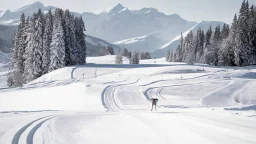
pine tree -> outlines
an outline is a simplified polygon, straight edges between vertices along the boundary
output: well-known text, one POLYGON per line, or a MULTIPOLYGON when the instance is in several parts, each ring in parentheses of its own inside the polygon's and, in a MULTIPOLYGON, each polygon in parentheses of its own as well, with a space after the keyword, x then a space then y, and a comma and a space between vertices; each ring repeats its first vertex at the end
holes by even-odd
POLYGON ((115 62, 117 64, 123 64, 123 60, 122 53, 121 51, 116 55, 115 62))
POLYGON ((210 45, 208 58, 210 59, 210 64, 217 66, 219 62, 218 55, 220 49, 221 37, 221 32, 220 25, 218 25, 215 29, 213 37, 213 41, 211 45, 210 45))
POLYGON ((122 51, 122 56, 127 57, 129 57, 129 51, 125 48, 123 48, 122 51))
POLYGON ((33 52, 35 51, 33 45, 33 41, 35 22, 35 13, 31 18, 27 18, 28 22, 29 21, 27 30, 26 34, 27 32, 26 46, 25 53, 24 58, 25 56, 24 68, 25 66, 25 73, 24 71, 25 81, 26 83, 31 81, 35 78, 33 74, 33 60, 34 62, 33 52))
MULTIPOLYGON (((65 65, 67 66, 71 65, 75 65, 79 63, 80 58, 79 47, 76 35, 75 20, 74 16, 70 14, 69 10, 66 10, 63 17, 64 25, 64 31, 65 49, 65 65)), ((79 24, 77 29, 81 28, 79 24)), ((76 33, 79 34, 81 33, 76 33)), ((79 23, 78 21, 77 23, 79 23)))
POLYGON ((50 53, 50 64, 49 71, 52 71, 61 68, 65 66, 65 46, 64 35, 63 28, 61 24, 61 21, 59 21, 58 25, 55 25, 53 30, 53 34, 52 41, 50 48, 51 52, 50 53))
POLYGON ((130 64, 139 64, 139 58, 138 54, 134 51, 131 53, 130 64))
POLYGON ((211 39, 213 31, 212 33, 212 28, 210 25, 210 27, 207 31, 205 37, 205 47, 208 47, 211 43, 211 39))
POLYGON ((11 50, 11 59, 10 68, 8 76, 8 86, 22 86, 23 83, 27 83, 39 77, 48 72, 65 66, 66 62, 65 56, 66 49, 65 44, 68 44, 68 50, 70 57, 71 62, 68 64, 84 64, 86 61, 86 46, 85 35, 84 33, 85 29, 82 17, 77 18, 72 15, 67 11, 64 13, 62 9, 56 9, 54 15, 52 15, 51 10, 45 15, 44 15, 39 8, 39 11, 26 19, 24 14, 22 14, 18 28, 18 29, 14 36, 13 43, 11 50), (67 41, 69 43, 64 43, 67 41))
POLYGON ((14 85, 14 79, 15 69, 16 65, 15 67, 18 57, 18 56, 17 42, 18 42, 17 36, 17 32, 14 33, 14 38, 12 42, 11 53, 11 59, 9 71, 8 76, 7 82, 9 87, 15 86, 14 85))
POLYGON ((33 31, 32 42, 32 46, 34 50, 32 54, 33 60, 32 65, 33 70, 33 74, 32 75, 33 79, 35 79, 39 77, 43 74, 42 62, 43 48, 43 44, 44 28, 45 26, 44 17, 40 9, 36 15, 35 21, 35 25, 33 31))
POLYGON ((170 56, 168 60, 168 62, 173 62, 174 56, 173 50, 170 54, 170 56))
MULTIPOLYGON (((181 37, 179 41, 179 44, 176 50, 176 57, 175 61, 178 62, 182 62, 184 55, 184 54, 183 50, 184 52, 183 48, 184 50, 183 46, 184 38, 183 40, 183 35, 181 32, 181 37)), ((169 55, 170 57, 170 54, 169 55)))
POLYGON ((246 3, 245 0, 242 4, 240 11, 240 14, 238 20, 237 34, 236 41, 237 45, 235 51, 235 63, 239 66, 244 66, 248 65, 249 61, 250 50, 249 45, 249 34, 248 36, 249 30, 249 26, 248 22, 249 16, 249 7, 248 0, 246 3))
POLYGON ((8 83, 9 83, 9 86, 22 86, 22 85, 24 82, 23 76, 24 70, 24 60, 25 62, 24 56, 26 44, 25 45, 26 36, 25 32, 26 26, 26 21, 25 16, 26 15, 22 14, 20 19, 20 23, 18 27, 18 29, 15 35, 14 42, 12 49, 12 57, 11 66, 8 83))
POLYGON ((43 72, 41 73, 45 74, 48 73, 49 69, 50 59, 50 47, 52 40, 53 23, 53 16, 51 12, 51 10, 48 10, 50 11, 46 14, 45 19, 45 24, 46 24, 45 26, 43 40, 43 45, 42 62, 42 66, 43 72))
POLYGON ((130 51, 128 54, 128 57, 130 60, 132 55, 130 51))
POLYGON ((77 44, 78 42, 78 47, 77 54, 76 54, 78 57, 78 64, 85 64, 86 62, 86 42, 85 37, 86 37, 84 33, 85 29, 84 23, 82 19, 82 17, 77 18, 76 16, 75 21, 76 36, 77 44))
POLYGON ((170 55, 170 50, 168 50, 165 57, 167 62, 169 61, 170 55))
POLYGON ((113 47, 107 47, 107 51, 108 51, 110 55, 115 55, 113 47))
POLYGON ((151 56, 149 52, 146 52, 145 55, 145 59, 151 59, 151 56))
POLYGON ((256 21, 256 6, 255 8, 253 4, 250 9, 249 18, 249 53, 250 51, 249 63, 250 65, 255 64, 256 64, 256 25, 255 27, 256 21))

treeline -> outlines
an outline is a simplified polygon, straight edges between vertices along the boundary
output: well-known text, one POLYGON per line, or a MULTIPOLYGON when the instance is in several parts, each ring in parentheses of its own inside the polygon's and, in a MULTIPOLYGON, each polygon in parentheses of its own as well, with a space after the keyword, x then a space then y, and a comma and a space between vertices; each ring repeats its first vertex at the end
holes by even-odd
POLYGON ((85 31, 84 23, 81 17, 76 17, 67 10, 63 11, 62 9, 56 9, 53 15, 51 10, 45 14, 39 9, 39 11, 31 16, 26 18, 24 14, 22 14, 18 28, 18 29, 14 36, 13 45, 11 49, 11 65, 9 74, 8 79, 8 85, 17 87, 29 82, 47 73, 60 68, 67 66, 86 63, 86 44, 84 31, 85 31))
POLYGON ((140 53, 136 53, 135 51, 131 51, 133 52, 126 50, 128 49, 124 48, 123 49, 122 48, 116 56, 115 61, 116 64, 123 64, 123 57, 127 57, 129 59, 129 63, 132 64, 139 64, 139 61, 142 60, 147 59, 151 59, 151 57, 149 53, 150 52, 145 52, 141 51, 140 53))
POLYGON ((204 63, 217 66, 243 66, 252 65, 256 64, 256 7, 252 5, 249 9, 249 2, 245 0, 242 4, 239 14, 234 16, 233 22, 231 26, 225 25, 223 27, 217 26, 213 32, 211 27, 205 32, 199 28, 195 36, 191 30, 185 38, 183 38, 182 34, 176 51, 172 52, 167 52, 166 56, 166 60, 172 62, 185 62, 189 64, 198 63, 204 63))

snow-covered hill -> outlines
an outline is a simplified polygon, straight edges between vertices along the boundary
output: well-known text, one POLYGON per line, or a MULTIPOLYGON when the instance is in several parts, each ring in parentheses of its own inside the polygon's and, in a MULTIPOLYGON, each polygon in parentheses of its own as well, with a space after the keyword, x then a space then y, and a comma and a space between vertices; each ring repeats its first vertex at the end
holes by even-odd
MULTIPOLYGON (((180 34, 178 35, 173 39, 167 43, 161 46, 156 50, 153 53, 154 56, 159 57, 164 57, 167 51, 170 50, 172 51, 176 49, 179 43, 179 41, 181 36, 180 34)), ((183 37, 186 37, 189 32, 191 31, 195 34, 198 29, 200 28, 206 32, 211 26, 214 31, 214 28, 219 25, 222 27, 225 23, 224 22, 212 21, 204 21, 197 23, 197 24, 188 30, 183 32, 183 37)))
POLYGON ((153 52, 157 48, 162 45, 165 41, 153 35, 147 35, 143 36, 127 39, 113 43, 114 44, 119 46, 120 47, 124 48, 124 47, 130 50, 130 51, 134 50, 138 52, 143 51, 149 52, 153 52))
POLYGON ((229 67, 214 67, 200 64, 190 65, 179 63, 169 63, 163 59, 156 59, 156 64, 152 63, 155 60, 143 60, 140 65, 130 65, 126 64, 120 65, 111 64, 115 57, 113 56, 105 56, 103 57, 92 57, 87 59, 90 64, 82 66, 73 66, 62 68, 47 74, 25 85, 21 88, 4 89, 0 89, 0 143, 45 143, 49 144, 62 143, 73 143, 80 144, 87 143, 100 144, 104 143, 119 144, 139 144, 143 143, 147 144, 164 143, 183 144, 194 143, 199 144, 203 143, 216 144, 252 144, 256 143, 255 132, 256 134, 256 121, 255 117, 256 93, 255 87, 256 67, 237 68, 229 67), (151 112, 151 103, 150 98, 158 98, 157 108, 155 112, 151 112))

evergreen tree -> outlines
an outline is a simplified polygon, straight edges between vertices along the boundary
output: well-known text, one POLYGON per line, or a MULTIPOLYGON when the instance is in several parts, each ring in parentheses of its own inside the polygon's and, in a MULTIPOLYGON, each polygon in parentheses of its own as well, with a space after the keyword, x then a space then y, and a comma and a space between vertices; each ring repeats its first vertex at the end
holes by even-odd
POLYGON ((130 51, 128 54, 128 57, 130 60, 132 55, 130 51))
POLYGON ((123 48, 121 54, 122 52, 122 56, 129 57, 129 51, 125 48, 123 48))
POLYGON ((123 64, 123 60, 122 53, 121 51, 116 55, 115 62, 117 64, 123 64))
POLYGON ((205 37, 205 47, 208 47, 211 43, 211 39, 213 31, 212 33, 212 28, 210 25, 210 27, 207 31, 205 37))
POLYGON ((151 56, 149 52, 146 52, 145 55, 145 59, 151 59, 151 56))
POLYGON ((83 21, 81 17, 77 18, 70 14, 68 10, 64 13, 62 9, 56 9, 54 15, 52 15, 51 10, 45 15, 44 15, 39 8, 39 11, 26 19, 24 14, 22 14, 18 28, 18 29, 14 36, 13 43, 11 50, 11 57, 10 70, 8 76, 8 86, 22 86, 23 83, 29 82, 43 75, 50 71, 63 67, 67 64, 66 55, 66 50, 69 54, 70 58, 69 66, 71 64, 84 64, 86 61, 86 46, 85 35, 84 33, 85 29, 83 21))
POLYGON ((45 26, 44 17, 40 9, 36 15, 35 20, 35 24, 32 35, 32 46, 34 50, 32 53, 33 62, 32 63, 33 72, 32 76, 34 80, 35 79, 41 76, 43 72, 42 64, 43 46, 44 27, 45 26))
POLYGON ((85 64, 86 62, 86 46, 85 33, 84 35, 85 28, 84 23, 82 19, 82 17, 76 17, 75 20, 76 38, 78 46, 77 45, 78 49, 77 52, 78 60, 78 64, 85 64))
POLYGON ((34 59, 33 54, 35 50, 34 49, 33 45, 33 41, 35 22, 35 13, 31 18, 27 18, 28 22, 29 20, 27 31, 27 36, 26 43, 25 56, 24 54, 25 60, 24 64, 25 70, 24 74, 25 78, 25 81, 26 83, 31 81, 35 78, 33 74, 33 63, 34 59))
POLYGON ((15 67, 18 57, 18 56, 17 42, 18 42, 17 36, 17 32, 14 33, 14 38, 12 42, 11 53, 11 59, 9 71, 8 76, 7 83, 9 87, 15 86, 14 85, 14 79, 15 69, 16 65, 15 67))
MULTIPOLYGON (((80 59, 81 59, 81 57, 79 51, 80 45, 79 47, 78 42, 81 40, 77 41, 77 39, 76 34, 79 34, 82 32, 78 32, 76 33, 75 23, 75 18, 74 16, 70 14, 69 10, 66 10, 63 17, 64 28, 64 32, 65 48, 65 65, 67 66, 71 65, 75 65, 79 63, 83 64, 82 63, 80 59)), ((77 22, 78 30, 80 27, 80 22, 77 22)), ((78 18, 77 21, 79 20, 78 18)))
POLYGON ((22 86, 22 85, 24 82, 23 76, 24 70, 24 56, 26 44, 25 45, 26 33, 25 34, 26 26, 26 21, 25 16, 26 15, 22 14, 20 19, 20 23, 17 31, 14 38, 14 43, 12 49, 12 57, 11 66, 8 83, 9 83, 9 86, 22 86))
POLYGON ((253 4, 250 9, 249 18, 249 49, 250 55, 249 60, 249 64, 256 64, 256 24, 255 26, 256 22, 256 9, 253 4))
MULTIPOLYGON (((178 62, 182 62, 184 55, 183 45, 184 39, 183 40, 183 35, 181 32, 181 37, 179 41, 179 44, 176 50, 176 57, 175 61, 178 62)), ((191 32, 192 34, 192 31, 191 32)), ((170 57, 170 54, 169 55, 170 57)))
POLYGON ((45 26, 43 40, 43 44, 42 61, 42 66, 43 72, 41 73, 45 74, 48 73, 49 69, 50 59, 50 47, 52 40, 53 23, 53 16, 51 12, 51 10, 48 10, 50 11, 46 14, 45 19, 45 26))
POLYGON ((139 64, 139 58, 138 54, 134 51, 131 53, 130 64, 139 64))
POLYGON ((249 30, 249 7, 248 0, 246 3, 245 0, 242 4, 240 11, 240 14, 238 20, 237 34, 236 41, 237 45, 235 51, 235 63, 239 66, 244 66, 248 65, 249 61, 250 50, 249 45, 249 34, 248 36, 249 30))
POLYGON ((174 56, 173 50, 170 54, 170 56, 168 60, 168 62, 173 62, 174 56))
POLYGON ((52 71, 61 68, 65 66, 65 48, 64 33, 63 28, 61 24, 61 21, 59 21, 59 24, 54 26, 53 32, 53 36, 52 41, 50 48, 51 52, 50 57, 50 64, 49 71, 52 71))
POLYGON ((167 62, 169 61, 170 55, 170 50, 168 50, 165 57, 167 62))
POLYGON ((107 47, 107 50, 110 55, 115 55, 113 47, 107 47))

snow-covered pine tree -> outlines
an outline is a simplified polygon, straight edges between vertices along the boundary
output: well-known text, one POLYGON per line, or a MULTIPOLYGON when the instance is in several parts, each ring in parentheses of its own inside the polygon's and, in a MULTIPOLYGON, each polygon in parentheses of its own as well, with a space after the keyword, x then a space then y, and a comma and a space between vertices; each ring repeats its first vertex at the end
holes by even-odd
POLYGON ((33 69, 33 79, 35 79, 41 76, 42 76, 43 72, 42 64, 43 46, 43 41, 44 29, 45 25, 44 16, 40 8, 38 12, 35 16, 36 16, 35 21, 35 25, 33 31, 32 42, 32 46, 34 50, 32 53, 33 61, 33 65, 32 63, 33 69))
POLYGON ((249 18, 249 43, 250 51, 249 49, 250 53, 249 64, 251 65, 255 65, 256 63, 256 24, 255 26, 256 22, 256 8, 253 4, 250 9, 249 18))
POLYGON ((76 48, 71 48, 70 43, 71 44, 70 32, 70 28, 71 22, 69 10, 65 10, 64 15, 62 17, 63 25, 62 23, 64 35, 65 47, 65 65, 68 66, 77 64, 77 60, 75 60, 79 57, 76 56, 77 53, 75 49, 76 48), (72 52, 71 53, 71 49, 74 51, 72 52), (72 56, 70 55, 73 55, 73 58, 71 58, 72 56))
POLYGON ((76 39, 76 32, 75 23, 75 19, 74 15, 73 15, 68 11, 70 10, 66 10, 63 17, 64 25, 64 31, 65 49, 65 65, 67 66, 71 65, 75 65, 79 63, 79 57, 78 42, 76 39))
POLYGON ((138 54, 134 51, 131 53, 130 64, 139 64, 139 58, 138 54))
MULTIPOLYGON (((81 62, 80 63, 83 64, 85 63, 85 60, 82 59, 85 59, 86 58, 82 55, 84 55, 84 51, 79 51, 80 50, 78 49, 82 47, 80 47, 78 42, 77 41, 76 36, 75 19, 74 15, 70 15, 70 16, 69 29, 70 37, 69 35, 70 41, 70 54, 69 54, 71 59, 71 63, 72 65, 79 64, 79 59, 80 58, 81 60, 80 60, 81 62), (80 57, 79 56, 79 52, 80 52, 80 57)), ((84 38, 85 40, 85 37, 84 38)), ((86 57, 86 54, 85 55, 86 57)))
POLYGON ((145 55, 145 59, 151 59, 151 56, 149 52, 146 52, 145 55))
POLYGON ((11 52, 11 56, 10 56, 11 58, 9 70, 8 74, 7 83, 9 87, 15 86, 14 85, 14 78, 15 68, 16 62, 18 58, 18 54, 17 43, 18 42, 17 35, 17 31, 16 33, 15 31, 14 36, 12 43, 11 52))
POLYGON ((123 48, 122 51, 122 56, 127 57, 129 56, 129 51, 125 48, 123 48))
POLYGON ((204 31, 199 28, 197 32, 197 34, 195 38, 195 47, 196 59, 195 57, 196 62, 201 62, 202 60, 202 58, 204 50, 205 37, 204 36, 204 31))
POLYGON ((176 55, 175 59, 176 57, 175 61, 178 62, 182 62, 184 55, 183 48, 184 38, 183 40, 183 35, 181 32, 181 37, 179 41, 179 44, 176 50, 176 55))
POLYGON ((129 52, 128 53, 128 58, 131 59, 132 53, 131 55, 131 51, 129 52))
POLYGON ((240 14, 238 20, 237 34, 236 41, 237 47, 236 45, 235 54, 235 61, 236 65, 241 66, 245 66, 249 64, 249 57, 250 53, 249 42, 249 34, 248 36, 249 30, 249 5, 248 1, 244 1, 242 4, 240 11, 240 14))
POLYGON ((115 55, 113 47, 107 47, 107 49, 110 55, 115 55))
POLYGON ((170 55, 170 50, 168 50, 165 56, 167 63, 169 61, 170 55))
POLYGON ((76 17, 75 20, 76 37, 76 38, 78 45, 78 49, 77 53, 78 57, 78 64, 85 64, 86 62, 86 42, 85 37, 86 37, 84 33, 85 29, 84 23, 82 17, 76 17))
POLYGON ((205 37, 205 47, 209 47, 207 46, 211 44, 211 39, 213 31, 212 33, 212 28, 210 25, 210 27, 207 31, 205 37))
POLYGON ((170 56, 168 60, 168 62, 173 62, 174 57, 174 53, 173 50, 170 54, 170 56))
POLYGON ((123 60, 122 53, 120 50, 119 52, 116 56, 115 59, 115 63, 118 64, 123 64, 123 60))
POLYGON ((190 31, 187 36, 185 40, 185 54, 184 52, 185 57, 184 60, 186 61, 183 61, 189 64, 193 64, 195 61, 195 54, 196 56, 195 51, 195 41, 194 36, 192 31, 190 31))
POLYGON ((146 59, 145 58, 145 53, 142 51, 140 51, 139 55, 139 59, 142 60, 146 59))
POLYGON ((229 26, 225 24, 224 23, 221 33, 221 35, 220 48, 218 52, 218 65, 223 66, 227 66, 231 65, 231 60, 229 56, 229 52, 231 48, 230 45, 231 47, 231 42, 228 38, 230 30, 229 31, 229 26))
POLYGON ((33 59, 34 61, 33 52, 34 52, 33 41, 35 22, 35 14, 33 14, 29 19, 29 17, 27 18, 28 24, 27 31, 26 29, 27 36, 26 43, 25 56, 24 54, 25 60, 24 65, 25 69, 24 74, 25 81, 26 83, 31 81, 34 80, 33 69, 33 59))
POLYGON ((22 86, 22 85, 24 82, 23 78, 24 68, 24 56, 26 44, 26 36, 25 32, 26 26, 26 21, 25 16, 26 15, 22 14, 20 19, 20 23, 18 29, 17 35, 16 35, 18 40, 17 47, 18 55, 15 67, 14 78, 14 86, 22 86))
POLYGON ((53 23, 53 16, 51 10, 49 10, 47 14, 45 16, 45 24, 43 40, 43 44, 42 61, 42 67, 43 71, 42 74, 44 74, 48 73, 49 69, 50 59, 50 47, 52 40, 53 23))
POLYGON ((60 19, 57 26, 56 24, 53 29, 53 33, 52 42, 50 48, 50 62, 49 71, 53 71, 57 69, 61 68, 65 66, 65 48, 64 35, 63 28, 61 24, 61 23, 60 19))
POLYGON ((25 16, 26 15, 22 14, 20 20, 20 24, 19 24, 17 32, 16 31, 15 35, 12 48, 11 61, 10 72, 8 76, 9 76, 8 82, 9 86, 16 86, 14 87, 22 86, 22 85, 24 82, 23 76, 24 70, 24 56, 26 44, 25 45, 26 36, 25 31, 26 27, 26 23, 25 16))
POLYGON ((221 36, 221 32, 219 24, 218 26, 216 26, 214 33, 212 36, 214 37, 212 38, 213 40, 212 44, 209 46, 208 53, 206 57, 206 59, 207 63, 213 65, 217 66, 218 64, 218 53, 220 48, 221 36))
POLYGON ((228 25, 224 24, 222 28, 220 36, 221 36, 221 40, 225 39, 229 36, 230 30, 228 25))

